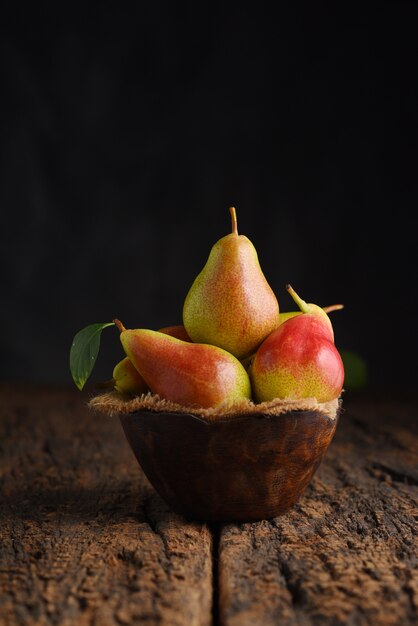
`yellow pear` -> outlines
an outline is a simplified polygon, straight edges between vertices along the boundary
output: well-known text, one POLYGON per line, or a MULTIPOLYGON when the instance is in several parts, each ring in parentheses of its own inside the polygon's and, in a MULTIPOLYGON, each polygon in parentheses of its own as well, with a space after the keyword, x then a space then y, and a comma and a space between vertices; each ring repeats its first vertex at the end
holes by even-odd
POLYGON ((279 324, 279 304, 260 267, 256 250, 250 240, 245 236, 238 234, 235 208, 231 207, 232 232, 219 240, 213 246, 206 264, 191 286, 184 303, 183 314, 183 323, 191 339, 197 343, 206 343, 223 348, 239 359, 243 359, 254 352, 261 343, 279 324))

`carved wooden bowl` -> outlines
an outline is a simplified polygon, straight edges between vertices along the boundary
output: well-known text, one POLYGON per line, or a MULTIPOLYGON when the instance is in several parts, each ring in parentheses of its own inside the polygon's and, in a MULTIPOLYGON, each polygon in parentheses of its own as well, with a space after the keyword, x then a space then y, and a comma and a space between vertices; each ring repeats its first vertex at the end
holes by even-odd
POLYGON ((272 518, 287 512, 302 494, 318 467, 333 437, 337 423, 337 416, 332 418, 316 410, 295 410, 278 415, 254 414, 240 415, 228 420, 206 421, 202 418, 188 413, 140 411, 119 416, 129 443, 140 465, 153 487, 174 510, 191 519, 218 521, 248 521, 272 518))

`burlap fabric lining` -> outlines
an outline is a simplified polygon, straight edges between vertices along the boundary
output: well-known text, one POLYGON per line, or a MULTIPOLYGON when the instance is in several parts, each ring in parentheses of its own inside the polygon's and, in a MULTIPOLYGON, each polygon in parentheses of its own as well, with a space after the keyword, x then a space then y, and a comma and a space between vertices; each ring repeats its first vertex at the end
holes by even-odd
POLYGON ((249 400, 244 400, 231 404, 224 404, 214 408, 192 408, 183 406, 161 398, 157 395, 149 393, 133 397, 123 395, 117 392, 107 392, 91 398, 87 406, 110 417, 142 411, 148 411, 178 414, 185 413, 197 416, 206 421, 228 421, 246 415, 259 415, 274 416, 296 411, 315 411, 323 414, 331 419, 335 419, 341 403, 341 398, 320 404, 315 398, 297 399, 276 399, 272 401, 256 404, 249 400))

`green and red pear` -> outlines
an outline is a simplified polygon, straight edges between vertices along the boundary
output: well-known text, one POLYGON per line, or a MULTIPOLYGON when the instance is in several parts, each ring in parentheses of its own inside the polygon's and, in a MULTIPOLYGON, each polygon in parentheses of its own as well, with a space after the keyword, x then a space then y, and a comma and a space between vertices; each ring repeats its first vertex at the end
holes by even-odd
MULTIPOLYGON (((279 316, 280 320, 280 325, 289 319, 301 315, 304 313, 300 310, 298 311, 284 312, 280 312, 279 316)), ((344 309, 344 304, 334 304, 323 307, 323 312, 328 313, 335 311, 344 309)), ((254 353, 249 356, 241 360, 241 362, 248 371, 248 369, 254 359, 255 353, 254 353)))
POLYGON ((275 398, 302 398, 315 397, 320 403, 338 398, 342 390, 344 379, 344 369, 341 357, 333 342, 329 337, 329 333, 320 316, 310 313, 290 318, 270 334, 257 351, 250 368, 250 377, 255 398, 257 402, 269 401, 275 398))
POLYGON ((215 243, 204 267, 193 283, 185 299, 183 311, 183 320, 185 328, 193 341, 199 343, 206 343, 223 348, 238 358, 243 359, 254 352, 268 334, 279 325, 279 308, 277 300, 260 267, 256 250, 248 238, 238 234, 236 214, 235 209, 231 206, 232 232, 215 243))
POLYGON ((225 403, 231 404, 242 399, 251 397, 251 387, 248 375, 244 367, 234 356, 222 349, 211 345, 190 343, 159 332, 145 329, 126 330, 119 320, 114 321, 121 332, 120 337, 125 352, 152 392, 163 398, 177 403, 183 406, 209 408, 225 403))
MULTIPOLYGON (((113 386, 115 390, 121 393, 136 395, 140 395, 148 391, 148 387, 144 380, 132 363, 128 357, 124 357, 115 367, 113 371, 113 378, 105 385, 113 386)), ((159 332, 190 342, 192 342, 183 325, 173 325, 167 327, 161 328, 159 332)))

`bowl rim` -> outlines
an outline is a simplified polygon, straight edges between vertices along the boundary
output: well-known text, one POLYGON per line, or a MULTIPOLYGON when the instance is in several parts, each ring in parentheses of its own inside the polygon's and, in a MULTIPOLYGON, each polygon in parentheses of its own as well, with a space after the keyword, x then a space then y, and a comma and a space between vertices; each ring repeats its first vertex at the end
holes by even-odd
POLYGON ((295 418, 299 417, 303 417, 303 414, 308 414, 312 416, 323 417, 325 420, 334 421, 338 420, 341 412, 341 406, 339 405, 336 410, 335 415, 331 416, 321 411, 313 409, 293 409, 278 414, 259 412, 240 414, 235 415, 224 418, 220 417, 208 419, 190 412, 184 412, 164 410, 141 409, 127 413, 123 413, 119 414, 119 419, 140 417, 141 414, 151 417, 164 416, 180 417, 194 420, 202 423, 208 426, 213 426, 217 424, 233 423, 254 420, 263 420, 272 421, 291 416, 295 418))
POLYGON ((154 394, 145 394, 131 398, 116 392, 106 392, 91 398, 88 404, 89 408, 110 417, 117 416, 130 415, 141 412, 146 413, 178 415, 188 415, 210 424, 214 423, 239 421, 246 417, 254 417, 263 418, 279 417, 291 413, 316 413, 333 420, 340 413, 342 404, 341 396, 328 402, 320 403, 314 398, 292 399, 276 399, 272 401, 257 404, 249 400, 241 401, 231 404, 208 409, 182 406, 163 399, 154 394))

